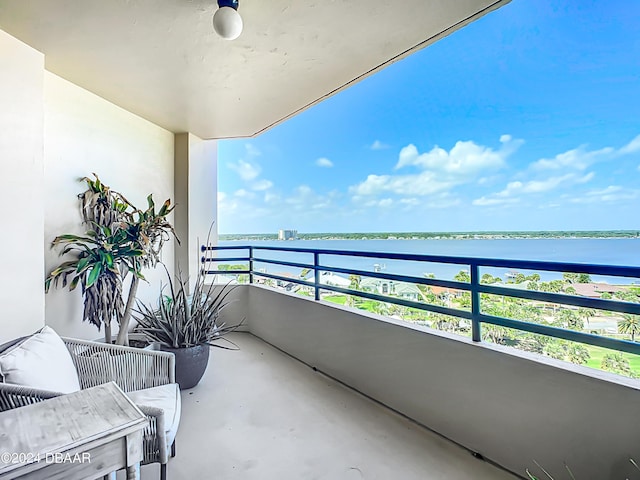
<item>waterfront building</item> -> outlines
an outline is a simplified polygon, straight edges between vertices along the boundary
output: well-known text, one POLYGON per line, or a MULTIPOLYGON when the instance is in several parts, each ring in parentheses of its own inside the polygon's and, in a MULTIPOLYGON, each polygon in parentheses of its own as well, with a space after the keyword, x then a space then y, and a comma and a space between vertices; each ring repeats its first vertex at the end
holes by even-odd
POLYGON ((278 235, 278 240, 293 240, 297 239, 298 234, 297 230, 286 230, 280 229, 278 235))

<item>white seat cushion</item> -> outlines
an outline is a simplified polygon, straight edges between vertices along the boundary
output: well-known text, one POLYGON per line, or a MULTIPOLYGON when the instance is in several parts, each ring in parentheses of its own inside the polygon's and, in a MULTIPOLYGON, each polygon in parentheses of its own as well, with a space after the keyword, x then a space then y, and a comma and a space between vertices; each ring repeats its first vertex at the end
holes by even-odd
POLYGON ((165 412, 165 429, 167 440, 167 448, 171 446, 175 438, 179 424, 181 412, 181 401, 180 390, 178 384, 174 383, 126 393, 127 395, 136 405, 153 407, 161 409, 165 412))
POLYGON ((80 390, 78 376, 70 354, 63 341, 52 328, 45 326, 41 330, 19 342, 0 354, 0 375, 6 383, 63 393, 70 393, 80 390))

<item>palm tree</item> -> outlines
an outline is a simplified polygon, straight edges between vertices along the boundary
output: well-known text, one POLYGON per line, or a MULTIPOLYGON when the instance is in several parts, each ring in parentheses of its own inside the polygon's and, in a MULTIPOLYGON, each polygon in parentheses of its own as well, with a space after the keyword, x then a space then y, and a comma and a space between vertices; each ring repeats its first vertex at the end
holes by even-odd
POLYGON ((634 375, 631 370, 629 362, 621 353, 617 352, 616 353, 606 354, 603 358, 600 366, 602 370, 608 371, 616 373, 627 376, 634 377, 634 375))
POLYGON ((589 308, 580 307, 579 309, 578 307, 578 315, 583 318, 586 322, 588 325, 590 322, 591 318, 595 317, 597 315, 597 311, 595 309, 589 308))
POLYGON ((590 275, 584 273, 580 273, 578 277, 578 283, 591 283, 591 279, 590 275))
POLYGON ((618 329, 620 333, 631 334, 631 341, 635 341, 636 334, 640 333, 640 316, 638 315, 625 314, 623 317, 623 320, 618 321, 618 329))
POLYGON ((489 324, 487 323, 482 325, 481 333, 482 339, 486 341, 488 340, 496 344, 505 344, 505 341, 510 340, 514 340, 507 328, 497 325, 489 324))
POLYGON ((564 308, 560 310, 558 317, 559 323, 562 327, 580 331, 584 329, 584 322, 577 312, 571 309, 564 308))
POLYGON ((584 345, 572 344, 568 350, 568 355, 569 359, 572 363, 579 364, 586 364, 590 357, 589 351, 584 345))
POLYGON ((471 279, 470 275, 467 271, 463 270, 461 270, 454 276, 454 280, 459 282, 466 283, 470 283, 471 279))
POLYGON ((349 288, 356 290, 360 290, 361 275, 351 275, 350 274, 349 279, 351 283, 349 288))

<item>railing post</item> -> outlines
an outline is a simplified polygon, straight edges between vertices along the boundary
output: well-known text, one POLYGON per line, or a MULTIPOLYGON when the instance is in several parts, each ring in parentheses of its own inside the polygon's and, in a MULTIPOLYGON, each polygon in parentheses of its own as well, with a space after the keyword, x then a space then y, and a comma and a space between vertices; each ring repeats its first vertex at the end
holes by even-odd
POLYGON ((472 320, 472 340, 479 343, 481 339, 480 304, 480 294, 478 287, 480 282, 479 273, 479 268, 478 264, 474 263, 470 265, 471 308, 472 320))
POLYGON ((314 261, 315 295, 315 299, 316 301, 320 300, 320 282, 319 259, 319 253, 315 252, 314 253, 314 261))
POLYGON ((249 277, 249 283, 252 284, 254 283, 254 276, 253 272, 254 270, 254 266, 253 257, 254 259, 253 251, 253 247, 249 245, 249 272, 250 270, 249 277))

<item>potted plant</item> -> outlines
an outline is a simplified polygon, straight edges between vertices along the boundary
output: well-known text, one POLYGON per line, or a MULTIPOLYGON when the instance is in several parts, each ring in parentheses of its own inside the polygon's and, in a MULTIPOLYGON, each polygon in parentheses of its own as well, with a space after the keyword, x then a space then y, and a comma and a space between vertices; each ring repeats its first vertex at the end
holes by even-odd
POLYGON ((237 285, 226 284, 221 286, 211 283, 205 286, 205 274, 199 270, 193 289, 193 294, 189 295, 189 282, 178 273, 174 281, 168 273, 168 284, 161 290, 156 307, 138 302, 134 315, 137 325, 134 332, 143 334, 149 342, 159 342, 161 350, 174 353, 176 365, 176 380, 182 390, 192 388, 198 384, 207 367, 210 347, 230 348, 237 347, 223 336, 239 328, 243 321, 233 325, 226 325, 220 321, 220 313, 232 302, 227 298, 237 285), (233 347, 214 343, 223 339, 230 343, 233 347))
POLYGON ((68 258, 49 273, 45 282, 45 291, 60 283, 72 290, 81 285, 84 303, 83 319, 93 324, 99 329, 104 325, 106 342, 112 342, 111 327, 114 320, 120 325, 117 343, 128 346, 128 325, 140 278, 144 280, 142 269, 155 266, 159 261, 161 247, 173 236, 179 243, 172 225, 166 219, 173 209, 168 198, 157 212, 151 195, 147 196, 148 208, 144 211, 137 208, 121 194, 110 189, 94 174, 95 180, 86 177, 82 179, 87 182, 87 190, 80 195, 82 223, 88 228, 84 235, 67 234, 58 236, 52 241, 52 247, 63 246, 60 255, 68 258), (130 272, 133 276, 125 305, 123 299, 123 281, 130 272))

